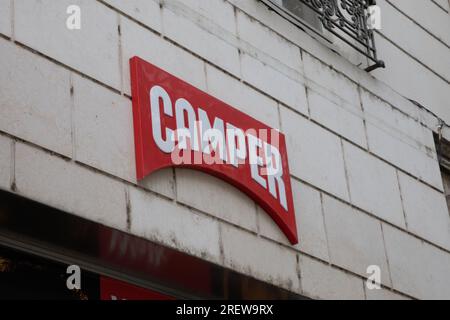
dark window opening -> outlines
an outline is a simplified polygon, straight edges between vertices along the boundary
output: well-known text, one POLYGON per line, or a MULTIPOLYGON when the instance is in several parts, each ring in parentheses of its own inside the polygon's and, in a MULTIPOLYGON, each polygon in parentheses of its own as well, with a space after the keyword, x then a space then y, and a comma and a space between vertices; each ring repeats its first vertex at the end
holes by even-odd
POLYGON ((282 6, 297 17, 303 20, 308 23, 318 31, 322 31, 322 26, 320 21, 316 13, 310 8, 303 3, 297 0, 282 0, 282 6))
POLYGON ((81 280, 81 290, 69 290, 66 285, 67 277, 66 270, 67 266, 63 264, 47 259, 8 248, 0 247, 0 300, 96 300, 100 298, 99 291, 99 279, 98 275, 83 270, 81 280))
POLYGON ((443 184, 444 191, 446 198, 447 202, 447 206, 450 213, 450 142, 435 134, 434 137, 436 148, 438 158, 440 167, 443 184))

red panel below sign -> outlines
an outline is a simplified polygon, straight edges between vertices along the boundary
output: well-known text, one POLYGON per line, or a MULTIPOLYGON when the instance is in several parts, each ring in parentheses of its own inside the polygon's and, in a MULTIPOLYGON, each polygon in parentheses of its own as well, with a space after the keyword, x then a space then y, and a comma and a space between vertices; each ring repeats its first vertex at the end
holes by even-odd
POLYGON ((106 277, 100 277, 100 294, 101 300, 174 300, 174 298, 152 290, 146 289, 129 284, 118 280, 106 277))

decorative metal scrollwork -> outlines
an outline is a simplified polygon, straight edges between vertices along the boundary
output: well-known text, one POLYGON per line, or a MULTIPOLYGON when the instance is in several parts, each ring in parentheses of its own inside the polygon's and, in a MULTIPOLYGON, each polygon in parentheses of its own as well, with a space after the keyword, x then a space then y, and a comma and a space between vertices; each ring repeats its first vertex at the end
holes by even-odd
POLYGON ((375 5, 375 0, 295 0, 302 3, 315 12, 323 27, 331 33, 362 54, 371 60, 374 64, 365 69, 369 72, 385 66, 384 62, 378 59, 376 49, 374 38, 374 31, 370 29, 367 22, 370 17, 368 11, 369 6, 375 5))

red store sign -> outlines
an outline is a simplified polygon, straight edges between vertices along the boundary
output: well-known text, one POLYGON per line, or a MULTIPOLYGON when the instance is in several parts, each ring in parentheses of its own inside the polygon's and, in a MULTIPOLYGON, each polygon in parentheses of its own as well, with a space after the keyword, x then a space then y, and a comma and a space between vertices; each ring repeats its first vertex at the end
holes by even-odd
POLYGON ((298 242, 287 154, 284 135, 277 130, 273 129, 249 116, 172 75, 137 57, 133 57, 130 61, 132 90, 137 179, 141 180, 157 170, 169 167, 181 167, 200 170, 224 180, 243 191, 268 213, 285 234, 293 245, 298 242))

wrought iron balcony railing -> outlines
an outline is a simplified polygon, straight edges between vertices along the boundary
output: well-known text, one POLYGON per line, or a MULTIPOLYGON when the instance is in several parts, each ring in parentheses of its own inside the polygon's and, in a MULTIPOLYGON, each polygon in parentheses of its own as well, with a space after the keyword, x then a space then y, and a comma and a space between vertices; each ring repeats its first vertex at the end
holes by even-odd
MULTIPOLYGON (((374 37, 374 31, 369 27, 368 22, 370 15, 368 9, 370 6, 375 5, 375 0, 290 0, 297 1, 307 7, 315 13, 323 28, 327 30, 332 34, 360 53, 367 57, 373 63, 365 69, 369 72, 381 67, 385 67, 384 61, 378 59, 377 54, 374 37)), ((272 9, 280 13, 280 9, 284 11, 282 15, 293 14, 275 3, 281 0, 261 0, 272 9)), ((314 28, 303 23, 302 24, 328 40, 323 33, 314 28)))

